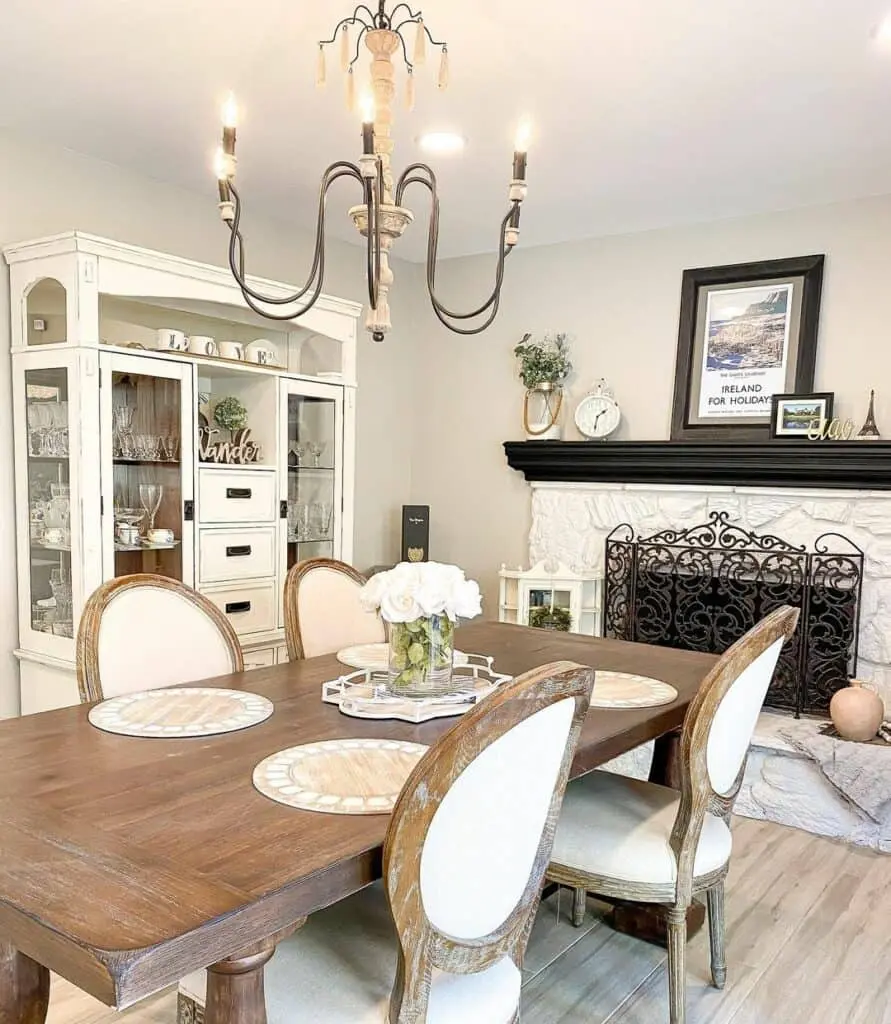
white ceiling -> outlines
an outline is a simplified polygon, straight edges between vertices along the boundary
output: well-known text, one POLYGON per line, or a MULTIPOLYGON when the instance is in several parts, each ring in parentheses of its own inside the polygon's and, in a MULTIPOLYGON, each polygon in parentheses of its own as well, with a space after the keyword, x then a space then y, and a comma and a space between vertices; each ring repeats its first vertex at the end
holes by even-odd
MULTIPOLYGON (((535 125, 529 160, 529 198, 523 214, 523 243, 539 244, 891 192, 891 51, 871 42, 870 33, 891 7, 891 0, 631 0, 595 3, 567 0, 562 5, 520 0, 430 0, 424 9, 429 27, 450 43, 451 86, 444 94, 435 89, 435 60, 419 71, 416 112, 397 109, 395 166, 420 158, 415 137, 433 128, 456 128, 470 139, 463 156, 432 159, 441 179, 443 255, 492 250, 510 172, 513 129, 522 114, 535 125)), ((219 138, 219 104, 232 87, 242 109, 238 149, 247 233, 252 209, 307 227, 312 221, 319 173, 330 161, 359 155, 358 118, 345 110, 340 73, 330 60, 328 89, 315 90, 315 44, 349 8, 332 0, 76 0, 3 0, 3 58, 0 64, 0 125, 139 170, 147 175, 207 193, 211 208, 217 199, 209 161, 219 138)), ((332 231, 351 241, 356 234, 341 210, 356 201, 353 183, 340 183, 330 201, 332 231)), ((399 245, 396 255, 418 259, 423 253, 427 198, 418 191, 407 200, 423 220, 399 245)))

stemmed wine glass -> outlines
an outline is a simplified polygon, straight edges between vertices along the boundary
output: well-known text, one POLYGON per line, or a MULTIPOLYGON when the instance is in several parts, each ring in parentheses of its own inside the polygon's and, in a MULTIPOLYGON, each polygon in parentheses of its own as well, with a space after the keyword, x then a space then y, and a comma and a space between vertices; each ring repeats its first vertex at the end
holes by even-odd
POLYGON ((313 466, 318 468, 320 458, 325 446, 323 443, 312 441, 306 443, 306 451, 313 460, 313 466))
POLYGON ((145 510, 148 521, 147 533, 154 529, 155 517, 160 506, 163 494, 163 486, 159 484, 149 483, 144 483, 139 485, 139 497, 141 505, 145 510))

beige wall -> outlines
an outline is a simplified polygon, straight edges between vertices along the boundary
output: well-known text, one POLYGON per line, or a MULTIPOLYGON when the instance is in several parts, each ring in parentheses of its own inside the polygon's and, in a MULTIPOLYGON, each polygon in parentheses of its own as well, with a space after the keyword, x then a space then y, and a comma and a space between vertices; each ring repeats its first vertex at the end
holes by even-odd
MULTIPOLYGON (((891 196, 855 202, 703 225, 517 251, 509 259, 502 309, 493 327, 480 337, 464 339, 444 331, 429 312, 422 313, 418 333, 423 345, 417 393, 412 501, 431 504, 433 557, 458 563, 483 583, 486 615, 497 616, 497 570, 502 562, 525 563, 529 522, 529 491, 521 475, 507 468, 501 443, 522 438, 522 391, 511 350, 524 332, 554 328, 570 332, 576 372, 570 380, 569 425, 573 406, 601 374, 611 381, 625 418, 617 437, 624 439, 661 439, 669 436, 681 273, 686 268, 817 253, 827 253, 815 387, 836 392, 837 414, 863 421, 870 386, 876 388, 878 426, 891 438, 891 334, 887 305, 891 259, 891 196)), ((437 276, 443 300, 456 308, 482 297, 491 276, 492 259, 478 257, 447 262, 437 276)), ((574 426, 567 427, 564 437, 578 439, 574 426)))
MULTIPOLYGON (((218 220, 214 183, 209 180, 207 195, 190 194, 86 157, 25 142, 0 131, 0 245, 74 228, 220 265, 225 260, 225 230, 218 220)), ((362 336, 359 348, 359 377, 355 559, 360 566, 389 561, 398 554, 400 507, 408 499, 411 444, 403 411, 412 378, 413 332, 407 326, 411 313, 401 304, 412 299, 394 296, 393 319, 399 326, 383 345, 372 345, 362 336)), ((17 667, 12 653, 17 640, 10 376, 10 359, 0 358, 0 582, 0 717, 16 713, 18 706, 17 667)), ((308 268, 308 239, 289 227, 250 219, 245 224, 251 272, 288 281, 302 278, 308 268)), ((360 301, 364 298, 362 250, 336 242, 330 247, 325 291, 360 301)), ((9 351, 8 275, 0 272, 0 350, 9 351)))

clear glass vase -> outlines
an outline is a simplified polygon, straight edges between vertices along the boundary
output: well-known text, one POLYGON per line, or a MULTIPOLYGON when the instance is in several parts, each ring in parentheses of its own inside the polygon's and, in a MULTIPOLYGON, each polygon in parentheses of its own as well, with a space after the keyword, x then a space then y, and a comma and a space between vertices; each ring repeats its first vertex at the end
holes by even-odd
POLYGON ((418 698, 440 696, 451 692, 455 623, 444 615, 419 618, 407 623, 389 623, 389 657, 388 690, 395 695, 418 698))

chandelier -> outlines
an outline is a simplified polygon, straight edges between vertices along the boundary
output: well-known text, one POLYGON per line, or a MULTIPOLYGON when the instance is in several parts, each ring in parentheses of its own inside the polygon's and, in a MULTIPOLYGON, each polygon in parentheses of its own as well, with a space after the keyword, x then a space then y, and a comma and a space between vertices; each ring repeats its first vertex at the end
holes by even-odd
POLYGON ((478 334, 490 325, 498 313, 506 258, 518 241, 521 205, 526 195, 526 152, 529 130, 523 125, 518 133, 508 194, 509 206, 498 229, 496 270, 493 290, 481 305, 466 312, 453 312, 438 299, 435 288, 440 212, 436 176, 428 163, 410 163, 396 179, 390 163, 394 145, 391 135, 395 91, 395 60, 401 60, 407 72, 405 94, 407 109, 414 109, 414 70, 425 62, 428 43, 440 51, 438 88, 447 87, 449 71, 447 45, 432 36, 420 11, 414 13, 407 3, 399 3, 387 13, 385 0, 379 0, 376 13, 363 3, 337 24, 330 39, 319 41, 316 80, 321 87, 326 81, 326 50, 337 46, 341 68, 346 76, 347 107, 355 108, 355 67, 359 61, 363 43, 370 55, 371 96, 362 103, 362 154, 357 163, 338 159, 322 175, 317 208, 314 253, 308 279, 299 290, 285 297, 262 294, 246 280, 245 248, 241 231, 242 200, 234 181, 237 108, 231 95, 223 109, 223 140, 216 161, 221 217, 230 229, 229 266, 248 306, 262 316, 281 321, 298 318, 312 308, 322 292, 325 269, 325 229, 327 192, 339 178, 353 178, 362 188, 362 202, 348 211, 360 235, 365 238, 368 305, 366 327, 375 341, 382 341, 390 327, 389 294, 394 279, 389 260, 390 248, 413 220, 413 213, 403 205, 408 188, 420 185, 429 191, 431 199, 426 252, 426 285, 435 315, 447 328, 461 335, 478 334), (407 33, 414 33, 411 61, 407 33))

